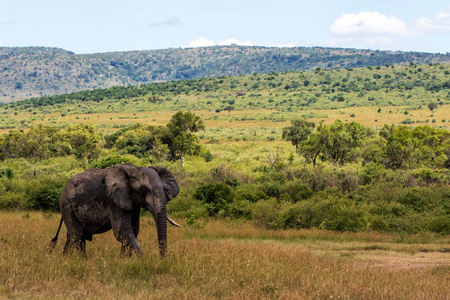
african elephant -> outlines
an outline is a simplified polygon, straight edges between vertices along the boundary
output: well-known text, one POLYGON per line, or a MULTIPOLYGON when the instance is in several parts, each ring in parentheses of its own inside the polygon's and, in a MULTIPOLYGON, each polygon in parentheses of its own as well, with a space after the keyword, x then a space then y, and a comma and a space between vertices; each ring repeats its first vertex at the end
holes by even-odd
POLYGON ((139 220, 141 207, 148 210, 153 214, 156 223, 160 254, 165 255, 167 243, 167 224, 166 219, 172 224, 179 227, 166 213, 166 203, 179 193, 179 187, 170 171, 165 168, 153 166, 149 167, 137 167, 131 164, 114 165, 107 169, 90 169, 71 178, 67 183, 60 197, 59 205, 62 217, 56 234, 47 247, 47 251, 51 252, 55 247, 63 221, 67 228, 67 238, 63 254, 67 252, 73 245, 85 254, 86 240, 92 241, 92 236, 112 229, 115 237, 122 245, 122 252, 141 254, 142 252, 136 240, 139 230, 139 220))

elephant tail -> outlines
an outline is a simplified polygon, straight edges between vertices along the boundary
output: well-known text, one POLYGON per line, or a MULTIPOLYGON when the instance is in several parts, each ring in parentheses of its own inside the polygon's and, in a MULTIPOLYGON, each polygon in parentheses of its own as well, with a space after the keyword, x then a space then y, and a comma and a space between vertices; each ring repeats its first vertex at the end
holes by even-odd
POLYGON ((58 237, 63 221, 63 217, 61 215, 61 218, 59 226, 57 232, 55 236, 49 243, 46 247, 45 251, 49 253, 51 253, 54 249, 57 243, 58 237))

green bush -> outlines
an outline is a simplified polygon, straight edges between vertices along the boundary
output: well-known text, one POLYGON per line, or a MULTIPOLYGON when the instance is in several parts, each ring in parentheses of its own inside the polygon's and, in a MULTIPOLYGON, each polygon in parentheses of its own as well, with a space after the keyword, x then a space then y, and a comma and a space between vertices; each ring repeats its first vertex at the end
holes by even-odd
POLYGON ((360 231, 365 229, 367 225, 366 213, 363 208, 341 194, 334 189, 331 189, 326 191, 318 193, 309 199, 295 204, 295 209, 299 215, 296 219, 292 219, 292 211, 290 218, 286 218, 289 222, 289 227, 298 228, 321 228, 330 230, 349 231, 360 231))
POLYGON ((299 180, 295 180, 297 181, 288 181, 283 187, 281 191, 281 196, 279 197, 285 200, 288 200, 294 203, 308 198, 312 196, 314 194, 313 193, 307 184, 299 180))
POLYGON ((437 216, 429 218, 427 222, 427 229, 434 232, 444 234, 450 234, 450 214, 446 214, 446 215, 437 216))
POLYGON ((252 205, 251 210, 251 216, 256 225, 265 228, 272 229, 301 228, 319 228, 331 230, 346 231, 358 231, 365 230, 367 226, 366 212, 360 207, 356 205, 350 200, 332 193, 322 198, 321 196, 298 202, 294 204, 287 202, 280 202, 273 198, 260 201, 252 205))
POLYGON ((251 210, 251 217, 254 223, 258 226, 267 229, 282 229, 285 225, 282 218, 283 214, 283 207, 275 198, 271 198, 267 200, 262 200, 257 202, 252 205, 251 210))
POLYGON ((55 211, 59 209, 59 199, 63 189, 68 179, 62 176, 45 175, 41 176, 37 179, 30 181, 27 188, 27 194, 29 201, 29 207, 33 209, 39 209, 55 211))
POLYGON ((212 161, 214 157, 209 150, 205 152, 201 155, 204 158, 205 162, 209 162, 212 161))
POLYGON ((252 208, 252 204, 250 201, 246 200, 237 200, 235 199, 232 203, 228 204, 226 214, 230 217, 236 219, 251 219, 252 208))
POLYGON ((239 201, 243 200, 248 201, 252 203, 254 203, 260 200, 264 200, 268 198, 267 194, 266 194, 262 191, 256 187, 252 185, 243 185, 235 192, 234 201, 239 201))
POLYGON ((8 178, 10 179, 14 177, 14 173, 12 168, 7 167, 5 168, 0 168, 0 178, 5 177, 3 178, 8 178))
POLYGON ((105 169, 110 167, 110 166, 127 163, 131 163, 131 160, 128 158, 117 155, 113 155, 115 156, 110 156, 106 158, 95 161, 92 164, 93 167, 98 168, 105 169))
POLYGON ((201 201, 206 204, 207 208, 209 212, 210 216, 214 216, 222 211, 226 211, 229 204, 233 202, 234 196, 233 192, 229 186, 223 183, 216 184, 210 184, 202 186, 197 189, 194 194, 194 198, 201 201))
POLYGON ((179 195, 167 203, 167 211, 169 215, 183 218, 187 219, 189 218, 193 219, 202 218, 209 218, 209 213, 205 205, 200 201, 192 197, 192 195, 187 195, 184 193, 179 195))
POLYGON ((443 170, 436 169, 436 170, 430 168, 424 167, 411 171, 411 175, 418 180, 420 184, 428 185, 431 184, 441 184, 445 185, 450 183, 450 172, 443 170))

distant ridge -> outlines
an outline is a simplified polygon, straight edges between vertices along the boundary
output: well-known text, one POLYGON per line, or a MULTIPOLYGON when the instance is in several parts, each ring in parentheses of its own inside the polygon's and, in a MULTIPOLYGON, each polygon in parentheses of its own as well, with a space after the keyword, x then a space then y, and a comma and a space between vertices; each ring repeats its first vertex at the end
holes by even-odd
POLYGON ((279 48, 233 45, 196 48, 183 48, 159 50, 116 52, 89 54, 78 54, 59 48, 35 47, 0 47, 0 102, 6 103, 36 97, 119 86, 137 85, 158 82, 210 77, 233 76, 244 74, 307 70, 322 68, 350 68, 388 65, 403 65, 412 62, 416 64, 424 64, 442 62, 450 63, 450 54, 434 54, 430 53, 381 51, 335 48, 311 47, 279 48))

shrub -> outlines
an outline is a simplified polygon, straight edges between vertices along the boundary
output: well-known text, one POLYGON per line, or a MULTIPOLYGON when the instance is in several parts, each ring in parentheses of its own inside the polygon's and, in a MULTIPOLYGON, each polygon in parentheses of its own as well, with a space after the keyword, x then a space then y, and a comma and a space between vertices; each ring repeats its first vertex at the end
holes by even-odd
POLYGON ((412 120, 408 118, 409 119, 404 120, 399 123, 403 124, 414 124, 414 120, 412 120))
POLYGON ((283 207, 278 202, 275 198, 271 198, 267 200, 262 200, 252 205, 251 210, 251 217, 255 224, 260 227, 267 229, 282 229, 285 225, 282 217, 283 215, 283 207))
POLYGON ((30 181, 27 190, 27 194, 29 198, 29 204, 30 208, 35 209, 39 209, 55 211, 59 209, 59 200, 61 193, 68 178, 61 176, 44 175, 39 177, 39 179, 30 181))
POLYGON ((194 198, 201 201, 205 203, 209 212, 210 216, 216 216, 219 212, 227 210, 227 206, 232 202, 234 197, 233 192, 227 184, 221 183, 216 184, 210 184, 202 186, 196 190, 194 194, 194 198))
POLYGON ((117 155, 113 155, 115 156, 110 156, 106 158, 98 160, 92 163, 92 166, 96 168, 98 168, 105 169, 110 167, 110 166, 127 163, 129 163, 132 161, 128 158, 117 155))
POLYGON ((286 202, 280 202, 273 198, 266 200, 262 200, 252 205, 251 210, 251 216, 256 225, 268 229, 305 228, 319 228, 331 230, 346 231, 358 231, 365 230, 367 226, 367 214, 360 206, 356 205, 350 200, 333 192, 322 192, 320 196, 315 196, 307 200, 301 201, 294 204, 286 202))
POLYGON ((205 152, 201 155, 204 158, 205 162, 209 162, 212 161, 214 157, 209 150, 205 152))
POLYGON ((435 170, 430 168, 424 167, 412 171, 411 174, 414 178, 418 180, 420 184, 428 185, 431 184, 442 184, 444 185, 449 183, 449 177, 447 173, 443 170, 438 170, 440 169, 435 170))
POLYGON ((189 218, 187 217, 193 216, 196 218, 205 218, 210 216, 204 204, 200 201, 192 197, 192 194, 183 193, 179 195, 167 203, 167 210, 168 214, 184 218, 189 218))
POLYGON ((432 231, 435 232, 443 234, 450 234, 450 215, 446 215, 436 216, 429 219, 427 223, 427 229, 432 231))
POLYGON ((6 167, 4 168, 0 168, 0 178, 3 177, 8 178, 10 179, 14 177, 14 173, 12 168, 6 167))
POLYGON ((366 215, 362 208, 349 199, 332 191, 325 191, 310 199, 310 208, 306 212, 310 215, 306 215, 310 220, 310 226, 313 227, 322 228, 330 230, 347 231, 360 231, 365 229, 367 225, 366 215))
POLYGON ((254 203, 260 200, 263 200, 268 198, 268 197, 264 192, 252 185, 242 185, 235 193, 234 201, 248 201, 252 203, 254 203))
POLYGON ((393 200, 404 205, 416 211, 421 212, 422 212, 431 205, 431 204, 427 196, 421 193, 420 194, 416 188, 412 188, 414 189, 410 189, 405 192, 398 195, 393 200))
POLYGON ((294 181, 290 181, 285 184, 283 190, 280 192, 282 193, 281 197, 287 197, 294 203, 308 198, 312 196, 314 194, 313 193, 307 184, 298 180, 294 181))
POLYGON ((251 218, 252 208, 251 210, 252 205, 250 201, 246 200, 236 200, 236 198, 233 202, 228 205, 226 214, 227 213, 229 217, 236 219, 241 219, 241 218, 245 219, 249 219, 251 218))

